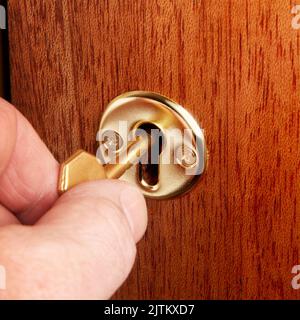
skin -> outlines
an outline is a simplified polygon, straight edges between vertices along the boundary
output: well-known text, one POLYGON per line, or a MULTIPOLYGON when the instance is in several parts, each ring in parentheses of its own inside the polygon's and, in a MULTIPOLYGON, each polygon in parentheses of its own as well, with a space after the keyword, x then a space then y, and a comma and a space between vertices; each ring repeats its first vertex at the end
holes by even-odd
POLYGON ((132 269, 136 254, 136 244, 142 237, 147 227, 147 210, 144 198, 139 190, 123 182, 115 180, 105 180, 82 184, 68 192, 59 198, 57 194, 58 164, 29 123, 14 107, 0 98, 0 265, 6 269, 6 290, 0 290, 0 299, 109 299, 125 280, 132 269))

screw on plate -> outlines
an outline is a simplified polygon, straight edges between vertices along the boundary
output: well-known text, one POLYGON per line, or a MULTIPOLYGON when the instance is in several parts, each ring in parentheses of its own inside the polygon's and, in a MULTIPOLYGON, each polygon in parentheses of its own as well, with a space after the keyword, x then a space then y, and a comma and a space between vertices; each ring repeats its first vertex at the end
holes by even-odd
POLYGON ((123 141, 122 137, 115 131, 111 130, 108 130, 103 133, 103 144, 106 149, 110 151, 116 152, 120 150, 122 147, 124 142, 123 141))
POLYGON ((184 168, 190 168, 194 167, 197 163, 197 155, 196 151, 192 148, 187 146, 179 146, 176 150, 175 152, 176 156, 176 160, 178 164, 184 168))

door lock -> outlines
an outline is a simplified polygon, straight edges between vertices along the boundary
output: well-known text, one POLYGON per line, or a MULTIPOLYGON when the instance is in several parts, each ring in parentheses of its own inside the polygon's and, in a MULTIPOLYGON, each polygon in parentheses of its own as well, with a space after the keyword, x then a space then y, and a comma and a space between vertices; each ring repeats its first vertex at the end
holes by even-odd
POLYGON ((83 182, 101 179, 120 179, 134 184, 143 191, 144 195, 150 198, 163 199, 171 197, 187 192, 199 180, 205 169, 207 155, 203 131, 193 117, 183 107, 167 98, 155 93, 140 91, 134 91, 122 95, 114 99, 107 107, 102 117, 98 134, 99 146, 96 157, 82 150, 80 150, 61 166, 59 181, 59 192, 62 193, 83 182))

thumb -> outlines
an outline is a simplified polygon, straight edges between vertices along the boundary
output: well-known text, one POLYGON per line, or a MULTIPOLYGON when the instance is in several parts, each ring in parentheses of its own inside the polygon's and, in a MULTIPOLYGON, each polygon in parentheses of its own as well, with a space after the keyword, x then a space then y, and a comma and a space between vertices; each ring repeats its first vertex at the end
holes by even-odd
POLYGON ((115 222, 116 219, 130 231, 130 235, 136 243, 141 239, 145 232, 147 225, 147 209, 144 197, 140 191, 135 187, 129 184, 119 180, 103 180, 84 183, 64 194, 56 203, 52 209, 43 217, 39 220, 38 225, 45 224, 61 224, 74 227, 82 228, 83 224, 87 224, 87 227, 90 227, 89 222, 93 225, 98 222, 109 224, 115 222))
MULTIPOLYGON (((13 227, 12 233, 15 241, 2 241, 0 247, 15 243, 15 248, 5 249, 6 252, 17 250, 19 254, 4 263, 9 267, 18 266, 18 272, 8 271, 8 275, 13 275, 12 279, 7 279, 10 284, 6 293, 9 297, 10 290, 17 293, 17 298, 72 299, 105 299, 110 297, 126 279, 134 263, 136 252, 135 244, 144 234, 147 223, 147 211, 144 198, 136 188, 118 180, 103 180, 80 185, 62 196, 55 204, 52 209, 41 218, 34 227, 13 227)), ((9 239, 7 234, 1 238, 9 239)))

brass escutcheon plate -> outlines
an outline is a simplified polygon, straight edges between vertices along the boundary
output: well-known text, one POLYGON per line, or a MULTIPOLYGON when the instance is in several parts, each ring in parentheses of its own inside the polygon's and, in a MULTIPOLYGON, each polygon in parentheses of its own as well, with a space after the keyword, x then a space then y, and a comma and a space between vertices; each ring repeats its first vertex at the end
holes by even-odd
MULTIPOLYGON (((195 185, 202 175, 205 169, 207 159, 207 155, 204 134, 197 122, 189 112, 177 103, 161 95, 155 93, 143 91, 133 91, 121 95, 110 102, 102 117, 100 125, 99 132, 112 131, 117 132, 119 136, 118 144, 121 141, 128 141, 129 131, 149 125, 160 130, 163 137, 162 145, 157 174, 157 183, 153 184, 149 184, 143 179, 141 168, 141 164, 134 165, 123 174, 120 179, 135 185, 142 190, 146 197, 157 199, 164 199, 176 196, 184 193, 188 191, 195 185), (187 147, 182 148, 183 136, 187 137, 188 143, 187 147), (165 158, 171 160, 165 162, 165 158), (179 137, 180 133, 182 133, 182 137, 179 137), (120 122, 122 125, 120 129, 120 122)), ((126 147, 126 144, 121 143, 119 152, 126 147)), ((100 145, 104 143, 103 140, 100 145)))

